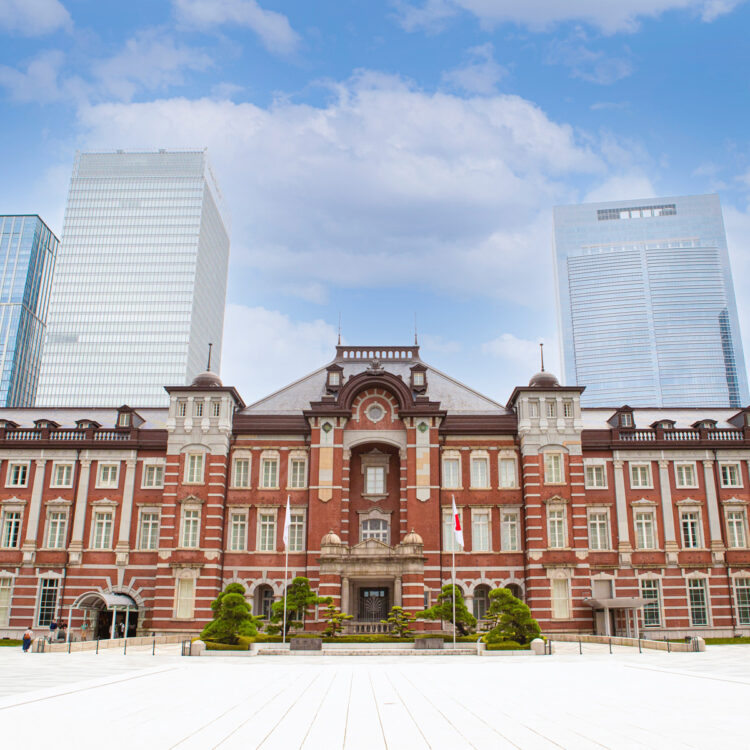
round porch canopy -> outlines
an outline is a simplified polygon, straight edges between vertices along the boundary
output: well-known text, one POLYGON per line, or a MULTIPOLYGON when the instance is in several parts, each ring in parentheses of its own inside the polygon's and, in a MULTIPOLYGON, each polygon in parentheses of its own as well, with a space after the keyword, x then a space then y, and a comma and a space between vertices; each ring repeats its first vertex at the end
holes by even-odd
POLYGON ((88 592, 79 596, 72 605, 71 609, 94 610, 103 610, 138 611, 138 606, 130 596, 124 594, 97 592, 88 592))

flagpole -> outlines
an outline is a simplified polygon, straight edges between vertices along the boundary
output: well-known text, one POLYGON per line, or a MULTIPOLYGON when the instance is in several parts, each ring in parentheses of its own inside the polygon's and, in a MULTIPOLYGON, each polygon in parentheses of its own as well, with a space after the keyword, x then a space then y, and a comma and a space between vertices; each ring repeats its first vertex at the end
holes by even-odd
MULTIPOLYGON (((455 532, 454 530, 452 548, 452 581, 453 589, 452 587, 453 599, 453 647, 456 648, 456 591, 455 568, 455 549, 458 543, 455 532)), ((455 504, 455 496, 453 495, 452 497, 454 517, 454 528, 455 526, 456 517, 455 504)))
POLYGON ((285 557, 284 586, 283 613, 282 645, 285 645, 286 641, 287 599, 288 562, 288 556, 289 552, 288 543, 288 530, 290 509, 289 504, 290 499, 288 495, 284 531, 285 557))

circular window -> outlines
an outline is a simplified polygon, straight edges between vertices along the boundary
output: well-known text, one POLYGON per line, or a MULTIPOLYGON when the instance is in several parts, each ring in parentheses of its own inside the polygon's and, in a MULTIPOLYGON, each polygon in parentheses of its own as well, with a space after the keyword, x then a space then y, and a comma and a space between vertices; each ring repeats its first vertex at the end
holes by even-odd
POLYGON ((378 422, 385 416, 385 412, 383 408, 378 404, 372 404, 367 410, 367 415, 371 422, 378 422))

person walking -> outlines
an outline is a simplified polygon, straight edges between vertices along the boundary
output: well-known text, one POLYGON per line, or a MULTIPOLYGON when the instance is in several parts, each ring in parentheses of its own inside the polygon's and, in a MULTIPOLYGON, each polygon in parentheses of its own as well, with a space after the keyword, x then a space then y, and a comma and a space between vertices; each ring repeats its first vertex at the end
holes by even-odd
POLYGON ((30 626, 24 633, 23 636, 22 645, 23 653, 27 653, 30 649, 33 638, 33 632, 30 626))

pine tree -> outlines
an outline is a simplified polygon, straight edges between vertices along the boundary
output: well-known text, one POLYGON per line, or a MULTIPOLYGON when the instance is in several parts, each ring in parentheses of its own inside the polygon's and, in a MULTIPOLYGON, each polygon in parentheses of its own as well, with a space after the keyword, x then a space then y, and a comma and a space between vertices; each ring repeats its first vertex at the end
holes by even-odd
POLYGON ((323 618, 327 625, 322 634, 327 637, 335 637, 343 631, 343 625, 346 620, 353 619, 353 615, 344 613, 335 606, 330 598, 328 598, 328 603, 324 611, 323 618))
POLYGON ((215 642, 235 644, 238 636, 253 637, 257 634, 257 626, 260 622, 259 618, 253 616, 251 608, 245 597, 245 587, 238 583, 233 583, 228 585, 211 604, 213 612, 213 619, 206 626, 201 633, 201 639, 215 642))
POLYGON ((509 589, 503 588, 496 588, 489 593, 490 604, 484 618, 492 623, 492 628, 483 639, 487 642, 492 643, 507 641, 514 641, 523 645, 540 636, 541 631, 537 621, 531 615, 529 607, 513 595, 509 589))
POLYGON ((390 626, 390 635, 401 638, 407 638, 413 634, 413 629, 411 626, 415 619, 415 615, 405 610, 400 606, 393 606, 390 611, 387 619, 380 622, 390 626))
MULTIPOLYGON (((308 610, 315 605, 329 602, 330 598, 318 596, 316 592, 312 590, 306 577, 299 576, 294 578, 287 588, 286 605, 286 635, 291 628, 301 628, 308 614, 308 610)), ((267 628, 267 632, 271 634, 281 633, 284 617, 284 600, 282 599, 273 603, 271 610, 270 624, 267 628)))
POLYGON ((422 620, 441 620, 454 623, 457 631, 462 636, 467 635, 477 625, 477 620, 467 609, 460 587, 446 584, 442 588, 435 605, 417 614, 415 619, 422 620), (453 593, 455 587, 455 622, 453 618, 453 593))

